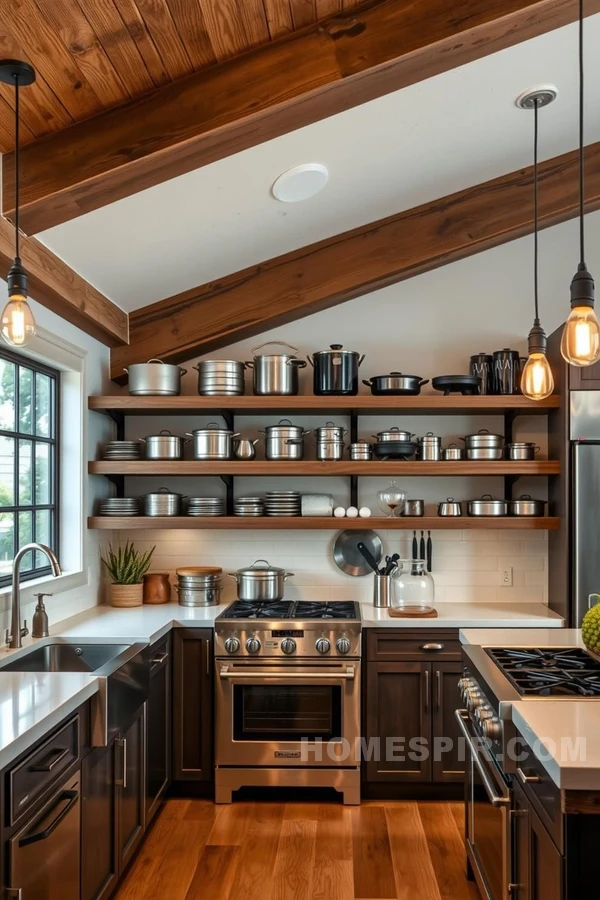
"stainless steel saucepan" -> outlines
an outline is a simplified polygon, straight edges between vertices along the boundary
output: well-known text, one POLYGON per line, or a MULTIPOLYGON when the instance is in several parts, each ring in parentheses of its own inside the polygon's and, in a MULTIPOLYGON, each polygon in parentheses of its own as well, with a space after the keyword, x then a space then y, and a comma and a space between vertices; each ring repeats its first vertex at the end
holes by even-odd
POLYGON ((232 455, 233 439, 238 438, 240 435, 216 423, 208 423, 205 428, 195 430, 187 435, 194 439, 194 460, 229 460, 232 455))
POLYGON ((183 448, 187 441, 179 436, 174 435, 168 430, 163 430, 157 435, 151 435, 142 440, 145 444, 145 455, 147 460, 180 460, 183 456, 183 448))
POLYGON ((294 574, 277 567, 271 566, 266 560, 258 559, 248 568, 238 570, 234 573, 227 573, 228 576, 236 580, 238 597, 240 600, 253 601, 275 601, 283 599, 285 581, 294 574))
POLYGON ((523 494, 517 499, 508 501, 508 513, 513 516, 534 517, 544 516, 547 501, 543 500, 534 499, 528 494, 523 494))
POLYGON ((473 500, 467 502, 467 514, 470 516, 488 516, 495 517, 506 516, 508 512, 508 504, 506 500, 495 499, 489 494, 484 494, 481 498, 473 500))
POLYGON ((166 364, 160 359, 151 359, 146 363, 134 364, 123 370, 129 375, 129 394, 137 396, 165 396, 179 395, 181 391, 181 379, 188 371, 176 365, 166 364))

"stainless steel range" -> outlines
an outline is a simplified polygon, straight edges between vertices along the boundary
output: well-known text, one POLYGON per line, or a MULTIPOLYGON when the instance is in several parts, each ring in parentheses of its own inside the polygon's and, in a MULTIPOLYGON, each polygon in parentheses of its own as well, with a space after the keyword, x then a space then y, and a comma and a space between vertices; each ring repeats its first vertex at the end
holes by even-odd
POLYGON ((360 684, 361 626, 359 605, 353 602, 237 601, 215 619, 216 749, 216 803, 231 803, 232 792, 244 786, 332 787, 342 792, 346 804, 360 803, 360 760, 355 752, 360 738, 360 684))
POLYGON ((512 858, 514 815, 512 789, 513 777, 524 783, 532 777, 527 774, 527 756, 519 742, 511 718, 511 705, 522 699, 600 699, 600 663, 582 649, 575 647, 488 647, 467 645, 463 647, 464 676, 459 685, 464 706, 456 715, 469 751, 466 793, 466 843, 468 864, 483 896, 489 900, 504 900, 516 892, 512 858))

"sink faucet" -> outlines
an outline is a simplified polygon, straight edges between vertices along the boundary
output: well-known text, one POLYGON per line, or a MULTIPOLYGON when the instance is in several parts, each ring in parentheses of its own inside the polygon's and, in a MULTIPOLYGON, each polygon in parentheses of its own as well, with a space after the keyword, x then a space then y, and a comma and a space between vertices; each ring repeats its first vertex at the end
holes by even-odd
POLYGON ((22 558, 30 551, 38 551, 44 553, 49 560, 53 577, 61 575, 61 568, 56 556, 49 546, 37 543, 30 543, 20 548, 13 561, 12 576, 12 598, 10 634, 6 633, 6 643, 10 649, 17 649, 22 647, 22 640, 29 632, 25 622, 23 629, 21 625, 20 598, 20 566, 22 558))

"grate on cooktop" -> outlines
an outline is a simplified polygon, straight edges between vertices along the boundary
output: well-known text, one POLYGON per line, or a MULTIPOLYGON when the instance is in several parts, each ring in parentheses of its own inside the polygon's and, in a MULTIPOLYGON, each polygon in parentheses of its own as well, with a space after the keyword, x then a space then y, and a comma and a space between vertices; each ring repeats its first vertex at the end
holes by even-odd
POLYGON ((520 693, 526 696, 571 696, 600 697, 600 663, 582 649, 573 647, 571 648, 512 648, 508 649, 488 648, 487 653, 520 693))
POLYGON ((359 620, 357 605, 353 602, 349 602, 289 601, 246 601, 238 600, 229 606, 222 615, 228 619, 272 619, 276 620, 331 619, 346 619, 359 620))

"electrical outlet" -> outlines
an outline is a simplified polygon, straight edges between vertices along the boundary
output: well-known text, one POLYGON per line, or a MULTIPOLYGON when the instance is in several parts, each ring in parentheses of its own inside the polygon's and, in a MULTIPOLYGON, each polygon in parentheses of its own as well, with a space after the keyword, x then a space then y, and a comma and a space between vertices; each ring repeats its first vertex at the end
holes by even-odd
POLYGON ((505 567, 502 572, 502 586, 513 586, 513 567, 505 567))

